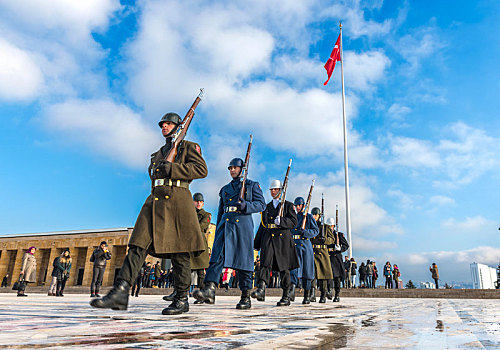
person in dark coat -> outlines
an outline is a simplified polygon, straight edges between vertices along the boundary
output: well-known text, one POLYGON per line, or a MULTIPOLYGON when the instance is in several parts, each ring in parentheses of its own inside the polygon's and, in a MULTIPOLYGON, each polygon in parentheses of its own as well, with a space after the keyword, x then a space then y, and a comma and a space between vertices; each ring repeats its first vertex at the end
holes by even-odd
POLYGON ((230 161, 228 168, 232 181, 221 188, 219 195, 220 199, 216 224, 216 229, 210 262, 204 281, 205 286, 192 294, 198 300, 212 305, 215 301, 215 287, 218 282, 223 268, 229 268, 237 270, 241 295, 240 302, 236 305, 236 309, 247 309, 251 307, 250 294, 254 264, 253 242, 254 238, 254 226, 252 214, 265 210, 265 200, 259 183, 248 179, 246 180, 244 198, 240 198, 240 192, 242 184, 241 175, 244 164, 243 159, 235 158, 230 161))
POLYGON ((1 285, 2 289, 3 287, 7 287, 8 285, 8 280, 9 274, 7 274, 3 277, 1 285))
POLYGON ((69 279, 70 272, 72 264, 72 259, 70 255, 70 249, 65 249, 59 257, 56 257, 53 263, 54 268, 52 273, 52 277, 56 277, 57 281, 57 284, 55 296, 63 297, 63 294, 67 280, 69 279))
POLYGON ((311 295, 311 302, 315 302, 315 287, 317 286, 321 293, 319 303, 326 303, 327 289, 327 281, 333 279, 333 276, 328 249, 328 246, 334 243, 332 235, 328 236, 326 234, 326 226, 320 222, 321 211, 318 207, 312 209, 311 213, 313 216, 320 230, 320 234, 310 240, 313 246, 315 269, 315 279, 312 284, 311 295))
POLYGON ((140 290, 142 286, 145 272, 146 268, 146 264, 144 261, 143 265, 140 270, 137 277, 132 286, 131 291, 131 296, 133 296, 138 297, 140 290))
POLYGON ((186 140, 181 141, 176 149, 177 153, 173 162, 165 160, 175 145, 173 138, 182 122, 179 115, 175 113, 166 113, 158 123, 166 142, 158 151, 152 154, 148 171, 152 182, 151 193, 147 198, 140 212, 128 243, 129 248, 112 289, 104 298, 91 300, 91 306, 99 308, 107 308, 123 310, 127 309, 130 289, 140 270, 148 254, 158 258, 170 258, 173 267, 176 295, 173 302, 166 308, 162 310, 162 314, 167 315, 180 314, 189 311, 188 292, 190 285, 190 253, 201 254, 205 248, 202 234, 200 229, 189 186, 193 180, 206 177, 208 173, 207 167, 199 145, 186 140))
POLYGON ((265 301, 265 288, 270 286, 271 281, 270 279, 272 271, 279 271, 279 275, 281 279, 282 297, 278 302, 276 306, 286 306, 290 305, 289 295, 290 281, 290 270, 298 267, 299 263, 292 237, 291 230, 297 225, 297 217, 291 202, 285 200, 284 204, 283 217, 279 216, 280 209, 282 204, 280 200, 282 185, 279 180, 273 180, 270 185, 269 189, 272 197, 272 201, 268 203, 261 216, 261 221, 254 242, 254 247, 258 252, 260 249, 260 272, 256 275, 257 285, 257 289, 252 292, 251 296, 259 301, 265 301))
POLYGON ((360 280, 359 284, 359 288, 366 288, 367 286, 366 275, 367 277, 367 271, 366 266, 364 262, 362 262, 359 268, 359 276, 360 280))
POLYGON ((90 258, 90 261, 93 262, 93 275, 91 283, 91 297, 100 297, 99 292, 100 287, 102 284, 104 273, 106 267, 107 261, 111 259, 111 253, 108 248, 106 241, 102 241, 99 247, 96 248, 90 258))
POLYGON ((307 213, 304 216, 305 200, 301 197, 297 197, 294 202, 295 208, 297 212, 297 217, 298 221, 296 227, 292 230, 293 238, 295 242, 295 246, 299 260, 299 268, 292 271, 291 276, 292 285, 297 286, 299 279, 302 279, 302 286, 304 290, 304 295, 302 304, 310 304, 310 298, 312 285, 310 284, 315 277, 314 264, 314 254, 312 245, 310 239, 316 237, 319 233, 319 229, 316 223, 316 221, 311 214, 307 213), (305 230, 301 228, 303 220, 306 220, 305 230))
POLYGON ((335 218, 328 218, 326 222, 327 226, 327 230, 331 232, 334 238, 334 243, 329 247, 330 259, 334 278, 333 278, 335 294, 333 301, 335 302, 339 302, 341 280, 346 278, 346 273, 344 265, 342 259, 342 253, 346 251, 350 247, 342 232, 335 230, 335 218))
MULTIPOLYGON (((211 214, 203 209, 204 205, 204 196, 200 193, 195 193, 193 196, 193 202, 197 212, 198 220, 203 237, 204 241, 205 249, 203 253, 198 256, 191 255, 191 271, 196 272, 197 276, 197 281, 196 285, 200 288, 204 287, 203 283, 205 276, 205 269, 208 268, 210 256, 209 255, 209 249, 206 235, 208 231, 210 225, 211 219, 211 214)), ((203 303, 197 300, 193 304, 198 304, 203 303)))

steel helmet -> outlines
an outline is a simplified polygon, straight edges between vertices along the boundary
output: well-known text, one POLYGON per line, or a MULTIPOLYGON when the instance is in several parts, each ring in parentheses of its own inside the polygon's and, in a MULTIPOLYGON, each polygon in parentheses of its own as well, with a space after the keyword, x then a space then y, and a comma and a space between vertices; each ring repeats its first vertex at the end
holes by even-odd
POLYGON ((169 121, 167 122, 171 122, 177 125, 178 125, 181 123, 181 119, 179 115, 178 114, 173 112, 168 112, 170 113, 166 113, 161 119, 158 124, 159 124, 160 128, 161 128, 163 123, 169 121))
POLYGON ((233 158, 230 162, 228 166, 228 170, 231 166, 243 168, 244 162, 241 158, 233 158))
POLYGON ((312 215, 320 215, 321 213, 321 212, 320 208, 316 207, 312 209, 311 212, 312 215))
POLYGON ((335 219, 331 217, 327 219, 325 223, 327 223, 325 224, 331 226, 333 225, 334 227, 335 223, 335 219))
POLYGON ((193 201, 204 201, 204 198, 202 194, 200 193, 195 193, 193 196, 193 201))
POLYGON ((269 190, 274 189, 281 189, 282 187, 281 181, 279 180, 272 180, 269 187, 269 190))
POLYGON ((296 199, 295 197, 294 204, 295 205, 305 205, 305 201, 303 197, 297 197, 296 199))

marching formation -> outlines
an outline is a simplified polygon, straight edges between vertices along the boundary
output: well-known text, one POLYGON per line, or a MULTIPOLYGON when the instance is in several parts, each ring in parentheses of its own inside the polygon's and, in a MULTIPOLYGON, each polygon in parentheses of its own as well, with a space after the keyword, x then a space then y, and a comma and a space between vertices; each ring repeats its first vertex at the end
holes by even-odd
POLYGON ((196 304, 214 304, 216 287, 223 269, 230 268, 237 271, 241 296, 236 309, 251 309, 251 298, 263 303, 272 271, 279 271, 283 293, 276 306, 289 306, 295 299, 295 290, 300 282, 304 292, 302 304, 314 303, 316 287, 321 291, 319 303, 325 303, 327 298, 339 302, 340 281, 345 273, 341 254, 350 248, 343 234, 337 230, 338 217, 324 219, 324 198, 321 208, 314 208, 308 213, 314 187, 314 179, 306 201, 303 197, 296 198, 293 203, 287 200, 286 196, 292 160, 289 162, 284 181, 273 180, 269 187, 272 200, 266 204, 263 192, 259 183, 248 178, 248 170, 253 137, 251 135, 245 159, 233 158, 227 167, 231 181, 220 189, 214 242, 210 256, 205 235, 212 217, 203 209, 204 199, 200 192, 192 196, 188 186, 193 180, 207 177, 208 170, 199 145, 184 139, 197 107, 203 95, 203 89, 182 121, 177 113, 166 113, 158 123, 166 142, 159 150, 152 154, 148 171, 152 182, 151 191, 140 212, 128 244, 129 249, 113 287, 105 297, 93 299, 90 303, 92 307, 119 310, 127 310, 130 291, 148 254, 155 257, 171 259, 174 283, 174 292, 164 298, 170 305, 161 311, 163 315, 181 314, 189 311, 188 294, 191 271, 197 270, 200 289, 193 292, 196 304), (260 269, 255 278, 257 288, 252 291, 254 268, 254 249, 260 252, 260 269), (252 215, 258 213, 262 216, 256 235, 252 215))

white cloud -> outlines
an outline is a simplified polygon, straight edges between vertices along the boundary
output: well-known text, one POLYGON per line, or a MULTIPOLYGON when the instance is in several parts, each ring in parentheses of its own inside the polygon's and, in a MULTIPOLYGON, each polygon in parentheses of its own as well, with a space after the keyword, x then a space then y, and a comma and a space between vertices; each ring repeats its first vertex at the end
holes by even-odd
POLYGON ((367 239, 361 237, 355 236, 357 237, 353 237, 353 250, 358 257, 361 254, 358 252, 371 252, 375 250, 385 251, 397 249, 398 247, 397 243, 388 241, 377 240, 367 239))
POLYGON ((455 200, 449 197, 441 195, 434 195, 436 196, 432 196, 429 200, 430 203, 435 205, 438 206, 446 206, 455 205, 455 200))
POLYGON ((345 83, 347 88, 351 88, 362 91, 365 91, 373 87, 375 83, 376 83, 384 77, 386 69, 390 66, 391 62, 387 56, 382 51, 370 51, 357 54, 351 51, 344 51, 345 73, 345 83))
POLYGON ((116 104, 110 100, 71 100, 47 107, 44 123, 50 128, 59 131, 68 140, 79 143, 110 158, 116 158, 129 166, 147 168, 149 160, 149 155, 158 148, 163 142, 160 132, 154 132, 152 128, 145 127, 139 115, 135 113, 126 106, 116 104))
POLYGON ((399 136, 401 137, 393 137, 390 144, 391 150, 391 162, 397 165, 401 165, 412 168, 435 168, 441 165, 440 155, 434 148, 431 142, 428 141, 405 137, 399 136))
POLYGON ((393 197, 399 200, 399 205, 398 205, 401 209, 406 210, 415 209, 416 206, 415 201, 412 197, 412 196, 398 189, 396 190, 391 189, 387 191, 387 193, 390 197, 393 197))
POLYGON ((388 110, 388 115, 391 119, 398 120, 403 120, 405 116, 411 112, 411 108, 405 106, 398 103, 393 103, 388 110))
POLYGON ((442 222, 443 227, 452 229, 456 232, 459 232, 473 234, 480 234, 484 232, 492 231, 496 227, 496 223, 479 215, 474 217, 468 217, 461 219, 449 218, 442 222))
POLYGON ((21 49, 8 42, 0 37, 0 99, 11 100, 30 100, 37 96, 44 82, 42 73, 33 56, 30 52, 21 49))

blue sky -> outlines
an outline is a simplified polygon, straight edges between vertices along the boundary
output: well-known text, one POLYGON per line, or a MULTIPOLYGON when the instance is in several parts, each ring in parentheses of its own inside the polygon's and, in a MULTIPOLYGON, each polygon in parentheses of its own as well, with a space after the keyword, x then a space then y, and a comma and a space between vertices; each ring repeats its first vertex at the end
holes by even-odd
POLYGON ((333 216, 336 203, 340 206, 341 230, 345 225, 340 64, 327 87, 324 65, 338 36, 338 20, 344 23, 344 60, 351 186, 351 214, 354 258, 376 260, 380 267, 387 259, 401 266, 403 280, 429 280, 428 265, 437 261, 443 281, 470 281, 469 263, 476 261, 494 266, 500 261, 498 202, 500 191, 500 118, 499 25, 500 4, 496 1, 356 1, 336 2, 314 1, 139 1, 91 0, 83 2, 5 0, 0 6, 0 232, 4 234, 132 226, 149 190, 148 158, 163 143, 157 120, 169 110, 183 115, 203 86, 207 96, 200 105, 187 138, 199 142, 209 167, 209 178, 194 182, 191 190, 204 192, 207 210, 215 212, 219 187, 228 181, 227 164, 231 158, 244 155, 249 133, 255 136, 249 177, 261 182, 264 190, 272 178, 283 178, 288 158, 293 158, 289 197, 306 196, 311 179, 317 179, 312 205, 320 204, 321 192, 325 193, 327 216, 333 216))

